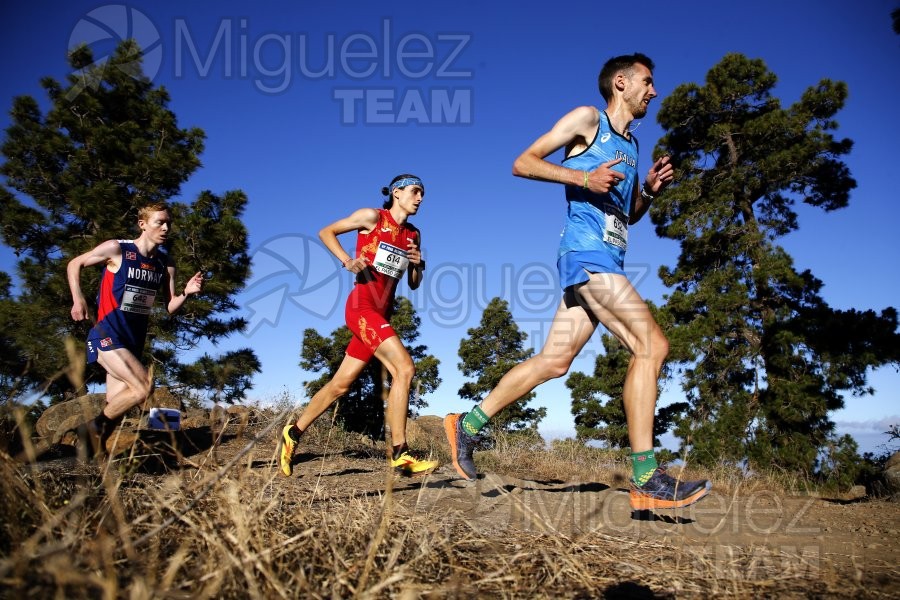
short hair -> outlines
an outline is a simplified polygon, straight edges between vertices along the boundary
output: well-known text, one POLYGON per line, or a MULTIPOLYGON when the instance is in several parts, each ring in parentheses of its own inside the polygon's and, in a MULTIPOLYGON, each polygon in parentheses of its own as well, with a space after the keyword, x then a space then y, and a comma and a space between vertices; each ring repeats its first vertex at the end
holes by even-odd
POLYGON ((655 66, 652 60, 648 56, 637 52, 633 54, 617 56, 610 59, 603 66, 598 77, 598 86, 601 94, 605 101, 609 102, 612 98, 613 79, 616 74, 622 71, 630 74, 635 64, 642 64, 652 72, 655 66))
POLYGON ((154 201, 150 203, 142 206, 138 210, 138 220, 148 220, 153 213, 163 211, 171 213, 169 206, 165 201, 154 201))

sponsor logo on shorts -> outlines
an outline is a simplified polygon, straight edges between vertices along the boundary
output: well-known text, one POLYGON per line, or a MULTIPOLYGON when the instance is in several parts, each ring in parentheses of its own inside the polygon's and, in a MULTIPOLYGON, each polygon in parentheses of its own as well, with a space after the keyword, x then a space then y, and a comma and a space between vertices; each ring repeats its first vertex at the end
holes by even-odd
POLYGON ((390 327, 390 324, 386 323, 380 326, 381 329, 385 328, 390 327))
POLYGON ((100 344, 102 348, 105 348, 112 345, 113 343, 112 339, 109 337, 100 340, 100 344))

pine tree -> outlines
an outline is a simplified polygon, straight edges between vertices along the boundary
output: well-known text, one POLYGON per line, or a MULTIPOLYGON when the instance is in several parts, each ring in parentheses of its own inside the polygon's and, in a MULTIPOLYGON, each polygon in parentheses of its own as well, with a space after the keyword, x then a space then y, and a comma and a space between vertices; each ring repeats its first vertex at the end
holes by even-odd
POLYGON ((255 353, 249 349, 227 352, 217 359, 205 354, 191 365, 181 365, 176 374, 178 382, 186 387, 186 394, 193 400, 192 404, 200 406, 206 401, 217 403, 221 402, 229 404, 235 403, 245 397, 246 391, 252 387, 251 382, 252 375, 261 371, 261 365, 255 353))
POLYGON ((28 371, 27 361, 24 353, 18 346, 15 338, 12 333, 18 319, 16 312, 16 303, 12 297, 11 290, 12 281, 8 273, 0 272, 0 346, 4 349, 0 356, 0 400, 6 400, 18 396, 17 387, 20 381, 20 376, 28 371))
MULTIPOLYGON (((476 377, 475 381, 466 382, 459 390, 460 397, 479 404, 509 370, 532 355, 532 349, 524 349, 524 342, 527 337, 514 322, 506 301, 495 296, 484 310, 479 326, 468 330, 468 338, 461 340, 458 354, 461 360, 458 366, 465 377, 476 377)), ((546 415, 546 408, 530 408, 525 405, 536 396, 531 392, 502 410, 491 419, 489 426, 499 431, 536 430, 538 424, 546 415)))
POLYGON ((666 131, 654 154, 670 154, 677 169, 677 182, 655 201, 650 214, 659 236, 680 241, 681 252, 676 266, 659 270, 664 283, 674 289, 664 306, 672 316, 670 362, 683 368, 683 386, 691 409, 675 431, 682 439, 692 434, 693 460, 709 464, 748 459, 752 465, 798 473, 814 473, 820 452, 834 441, 834 425, 828 414, 843 406, 842 393, 865 394, 867 369, 898 361, 897 310, 835 311, 821 297, 822 282, 808 271, 797 272, 790 256, 775 241, 799 228, 796 202, 831 211, 845 207, 856 184, 841 158, 852 148, 852 141, 832 136, 838 125, 833 119, 848 97, 846 84, 824 80, 806 90, 798 102, 784 109, 772 94, 777 79, 762 62, 731 53, 709 71, 705 85, 684 84, 663 101, 658 120, 666 131))
MULTIPOLYGON (((378 358, 373 358, 345 396, 339 399, 335 408, 334 418, 345 430, 361 433, 375 439, 384 439, 384 414, 383 391, 389 387, 389 376, 378 358)), ((427 346, 413 343, 419 338, 421 321, 410 300, 398 295, 394 300, 390 321, 391 325, 407 350, 415 365, 416 373, 410 389, 409 416, 415 418, 428 404, 423 396, 436 390, 441 382, 438 369, 440 360, 428 353, 427 346)), ((305 383, 307 397, 311 398, 333 377, 344 358, 346 349, 352 337, 350 330, 344 325, 333 331, 330 337, 324 337, 312 328, 305 329, 303 336, 300 365, 305 370, 321 374, 318 378, 305 383)))
MULTIPOLYGON (((0 211, 4 215, 0 235, 18 257, 16 295, 2 300, 2 315, 15 315, 5 332, 16 358, 0 363, 5 381, 13 377, 18 393, 45 387, 52 400, 79 392, 63 374, 69 361, 63 344, 66 337, 76 340, 82 355, 88 324, 73 322, 68 311, 72 303, 65 273, 67 261, 108 239, 127 238, 137 234, 137 209, 154 201, 170 201, 175 226, 168 245, 178 270, 177 291, 198 269, 213 275, 201 295, 192 297, 178 315, 170 317, 159 302, 151 319, 144 361, 151 361, 158 383, 178 385, 178 352, 196 347, 203 339, 215 342, 245 326, 245 320, 227 315, 237 308, 233 298, 250 274, 246 230, 240 219, 248 199, 241 191, 230 191, 221 196, 205 191, 190 205, 173 202, 183 182, 199 167, 205 134, 198 128, 181 129, 168 105, 169 97, 165 88, 154 87, 141 71, 139 47, 126 39, 105 64, 95 64, 89 48, 81 46, 68 56, 73 72, 64 86, 49 77, 41 81, 51 103, 45 115, 33 97, 15 97, 2 149, 5 184, 0 190, 0 211)), ((101 270, 82 272, 82 288, 89 303, 96 297, 101 270)), ((87 370, 88 381, 104 381, 102 368, 87 370)), ((242 375, 252 375, 253 360, 241 363, 251 370, 242 375)))

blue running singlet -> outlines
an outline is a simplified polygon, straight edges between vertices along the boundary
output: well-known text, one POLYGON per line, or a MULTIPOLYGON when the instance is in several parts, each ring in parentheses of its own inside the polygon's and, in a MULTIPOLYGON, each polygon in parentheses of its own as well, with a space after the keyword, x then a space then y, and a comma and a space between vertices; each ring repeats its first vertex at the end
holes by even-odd
POLYGON ((98 297, 98 317, 96 325, 90 330, 87 340, 87 358, 89 363, 96 361, 98 352, 124 347, 139 357, 143 350, 149 318, 157 294, 167 279, 167 255, 160 248, 154 257, 143 257, 132 240, 118 240, 122 254, 122 260, 119 268, 115 273, 104 267, 98 297))
POLYGON ((585 270, 592 272, 610 272, 624 274, 624 257, 627 247, 627 231, 634 189, 638 182, 637 168, 638 142, 632 134, 628 139, 612 129, 606 111, 600 111, 600 122, 594 139, 584 151, 566 158, 562 163, 567 168, 591 172, 603 163, 620 158, 624 159, 612 168, 624 174, 626 178, 606 193, 594 193, 576 185, 565 185, 565 192, 568 205, 566 223, 561 236, 558 257, 561 288, 565 288, 589 280, 585 270))

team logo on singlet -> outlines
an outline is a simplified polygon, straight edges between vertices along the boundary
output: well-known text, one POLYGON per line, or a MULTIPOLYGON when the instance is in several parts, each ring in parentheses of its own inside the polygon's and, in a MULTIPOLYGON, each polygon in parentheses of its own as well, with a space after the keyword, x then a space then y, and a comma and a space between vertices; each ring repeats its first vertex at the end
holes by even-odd
POLYGON ((136 260, 137 258, 136 253, 132 251, 127 251, 126 250, 125 255, 126 260, 136 260))
POLYGON ((615 159, 622 159, 625 164, 633 168, 636 168, 637 162, 635 157, 631 156, 620 150, 616 150, 615 159))

